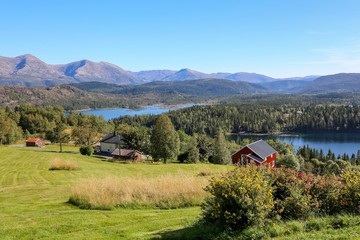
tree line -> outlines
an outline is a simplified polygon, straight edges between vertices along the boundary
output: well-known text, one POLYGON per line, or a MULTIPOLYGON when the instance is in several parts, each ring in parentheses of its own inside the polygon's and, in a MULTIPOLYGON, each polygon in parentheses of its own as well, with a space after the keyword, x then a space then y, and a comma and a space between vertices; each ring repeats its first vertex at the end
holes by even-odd
MULTIPOLYGON (((54 143, 66 143, 71 141, 80 146, 91 146, 108 133, 115 131, 122 135, 127 141, 127 147, 138 150, 153 156, 154 160, 167 162, 171 160, 177 160, 184 163, 208 162, 222 164, 227 164, 231 161, 230 154, 251 142, 247 139, 229 142, 226 136, 229 131, 243 131, 247 121, 253 120, 252 126, 256 125, 258 120, 264 121, 271 118, 265 119, 265 115, 273 112, 274 116, 288 114, 287 119, 291 119, 293 114, 293 122, 303 123, 310 120, 308 114, 316 115, 315 119, 321 117, 328 119, 332 116, 337 121, 346 122, 346 126, 357 126, 359 108, 347 106, 309 106, 305 107, 288 105, 278 106, 196 106, 191 108, 174 111, 164 115, 157 116, 149 115, 130 117, 124 117, 108 121, 101 117, 83 114, 74 111, 66 114, 61 106, 38 107, 26 104, 13 108, 0 109, 0 144, 10 144, 30 136, 44 137, 54 143), (242 127, 234 128, 234 121, 242 127)), ((360 151, 356 157, 345 154, 341 156, 336 156, 330 150, 326 153, 305 146, 296 152, 291 145, 270 139, 268 142, 278 151, 278 166, 284 165, 294 169, 322 174, 330 171, 336 173, 351 165, 358 165, 360 161, 360 151)), ((281 125, 288 126, 289 120, 281 125)), ((329 125, 330 121, 324 121, 329 125)), ((330 126, 338 126, 337 123, 330 126)))
POLYGON ((30 136, 40 137, 45 138, 53 142, 66 142, 71 140, 80 145, 90 145, 97 141, 99 137, 110 130, 112 126, 103 117, 99 117, 92 115, 86 115, 74 111, 67 114, 61 106, 57 106, 39 107, 28 104, 23 104, 13 109, 8 108, 0 109, 0 144, 11 144, 30 136))
MULTIPOLYGON (((249 104, 244 104, 242 105, 219 105, 199 106, 173 111, 168 114, 177 130, 181 129, 190 135, 194 133, 215 136, 218 129, 220 128, 229 133, 238 133, 242 132, 255 133, 264 133, 293 132, 302 133, 318 131, 360 131, 360 107, 351 105, 347 106, 341 105, 312 105, 304 106, 300 104, 267 105, 249 104)), ((151 126, 156 116, 146 115, 131 117, 127 116, 114 119, 115 124, 125 123, 137 126, 151 126)))

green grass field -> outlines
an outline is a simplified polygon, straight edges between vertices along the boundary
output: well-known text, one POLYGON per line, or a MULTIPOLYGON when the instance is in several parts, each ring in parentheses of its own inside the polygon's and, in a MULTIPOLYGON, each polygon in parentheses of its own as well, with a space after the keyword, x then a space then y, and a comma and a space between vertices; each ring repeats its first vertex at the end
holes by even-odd
MULTIPOLYGON (((100 179, 107 176, 128 177, 146 176, 150 178, 165 174, 196 176, 200 173, 215 173, 221 172, 233 167, 205 164, 126 164, 106 162, 99 158, 77 155, 77 148, 69 146, 64 149, 68 153, 57 153, 58 147, 54 146, 48 146, 44 149, 17 147, 0 147, 0 239, 149 239, 158 238, 183 239, 190 236, 200 237, 201 231, 192 226, 200 216, 200 208, 196 207, 165 210, 150 208, 135 209, 127 208, 118 208, 111 210, 83 210, 68 203, 70 192, 70 187, 82 180, 95 177, 100 179), (72 171, 61 170, 57 171, 48 170, 53 159, 59 159, 76 162, 80 169, 72 171)), ((334 221, 330 218, 310 220, 306 222, 295 221, 274 225, 266 235, 279 239, 360 239, 360 217, 345 216, 345 225, 338 228, 333 226, 334 221)), ((264 229, 250 229, 249 239, 260 239, 255 236, 264 229)))
MULTIPOLYGON (((72 153, 61 153, 53 152, 57 147, 48 147, 44 149, 17 147, 0 147, 0 239, 148 239, 153 238, 164 232, 180 229, 190 225, 199 217, 200 208, 196 207, 170 210, 148 209, 116 209, 108 211, 92 210, 83 210, 68 203, 70 186, 80 180, 95 177, 102 178, 106 176, 155 176, 163 174, 183 174, 196 175, 203 171, 222 171, 227 167, 201 164, 194 165, 174 164, 124 164, 105 162, 98 158, 83 156, 72 153), (81 169, 73 171, 48 171, 51 161, 56 158, 71 161, 75 161, 81 169)), ((73 151, 77 148, 70 147, 64 151, 73 151)))

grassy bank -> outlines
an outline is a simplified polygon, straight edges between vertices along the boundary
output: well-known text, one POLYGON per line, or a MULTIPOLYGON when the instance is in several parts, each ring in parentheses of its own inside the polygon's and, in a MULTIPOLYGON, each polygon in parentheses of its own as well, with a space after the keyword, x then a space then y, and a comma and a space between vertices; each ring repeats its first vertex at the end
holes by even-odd
POLYGON ((105 210, 117 207, 124 207, 141 208, 148 207, 164 209, 171 209, 195 206, 200 206, 207 194, 203 189, 208 183, 208 179, 200 176, 188 176, 184 174, 178 175, 162 175, 154 177, 107 177, 103 179, 92 178, 76 184, 71 188, 70 202, 82 208, 91 209, 101 209, 105 210))
POLYGON ((94 157, 89 157, 76 154, 51 152, 46 148, 41 150, 31 148, 9 147, 0 147, 0 234, 2 239, 140 239, 149 239, 164 232, 180 229, 190 225, 198 218, 201 210, 197 207, 163 210, 148 208, 143 209, 119 208, 110 211, 104 210, 83 210, 78 207, 68 203, 71 187, 84 180, 93 178, 104 179, 109 176, 134 178, 141 177, 155 178, 164 174, 168 175, 193 177, 201 173, 211 174, 223 171, 229 167, 208 165, 154 164, 120 164, 106 162, 94 157), (48 170, 53 159, 59 159, 70 162, 74 162, 80 167, 77 171, 52 171, 48 170))

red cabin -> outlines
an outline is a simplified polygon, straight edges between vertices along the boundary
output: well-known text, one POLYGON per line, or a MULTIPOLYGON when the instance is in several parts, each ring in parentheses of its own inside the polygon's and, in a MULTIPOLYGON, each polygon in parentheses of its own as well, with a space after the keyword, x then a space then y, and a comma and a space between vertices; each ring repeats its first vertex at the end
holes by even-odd
POLYGON ((232 163, 235 165, 242 165, 255 164, 258 166, 266 164, 270 164, 270 167, 274 168, 276 164, 276 150, 269 145, 269 144, 262 140, 258 140, 260 141, 257 141, 247 145, 232 155, 232 163))
POLYGON ((45 141, 43 139, 39 138, 30 138, 26 140, 26 146, 29 147, 44 147, 45 145, 45 141))

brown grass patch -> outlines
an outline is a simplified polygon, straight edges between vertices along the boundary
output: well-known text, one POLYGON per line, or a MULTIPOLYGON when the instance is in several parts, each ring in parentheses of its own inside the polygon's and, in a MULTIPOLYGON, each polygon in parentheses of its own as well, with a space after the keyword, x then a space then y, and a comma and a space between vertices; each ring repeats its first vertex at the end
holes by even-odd
POLYGON ((72 161, 65 161, 61 159, 53 159, 49 168, 49 170, 75 170, 79 168, 76 162, 72 161))
POLYGON ((71 194, 69 202, 82 208, 91 209, 110 209, 114 207, 155 207, 167 209, 194 206, 200 205, 207 194, 203 189, 209 181, 205 178, 200 178, 195 176, 173 175, 163 175, 161 176, 147 178, 143 177, 128 177, 124 178, 114 177, 107 177, 103 179, 92 179, 86 180, 75 185, 71 189, 71 194))

